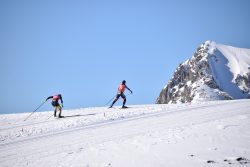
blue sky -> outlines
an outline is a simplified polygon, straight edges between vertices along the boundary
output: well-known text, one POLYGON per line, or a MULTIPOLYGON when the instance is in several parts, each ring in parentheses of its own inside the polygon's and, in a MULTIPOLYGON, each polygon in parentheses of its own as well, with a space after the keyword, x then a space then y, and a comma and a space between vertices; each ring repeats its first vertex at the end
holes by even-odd
MULTIPOLYGON (((190 0, 142 0, 45 0, 41 1, 35 0, 1 0, 0 6, 0 113, 31 112, 49 96, 58 93, 63 94, 64 104, 64 109, 104 106, 116 93, 118 85, 124 78, 127 82, 127 86, 133 90, 134 94, 127 97, 127 105, 142 104, 150 104, 154 103, 161 90, 171 77, 178 65, 191 57, 199 45, 207 40, 213 40, 219 43, 245 48, 250 48, 250 0, 212 0, 208 1, 190 0)), ((39 111, 54 110, 48 101, 39 111)), ((121 105, 121 99, 116 105, 121 105)))

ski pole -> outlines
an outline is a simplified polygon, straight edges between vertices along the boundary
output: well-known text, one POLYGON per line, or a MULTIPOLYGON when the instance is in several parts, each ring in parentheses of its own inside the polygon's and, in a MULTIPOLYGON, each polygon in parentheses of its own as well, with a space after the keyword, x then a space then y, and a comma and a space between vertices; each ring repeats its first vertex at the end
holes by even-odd
POLYGON ((127 96, 131 95, 133 93, 126 93, 128 94, 124 94, 127 96))
POLYGON ((54 114, 51 115, 47 118, 47 120, 51 118, 54 114))
POLYGON ((31 114, 25 119, 23 120, 25 121, 34 113, 43 105, 47 102, 45 101, 37 107, 32 113, 31 111, 31 114))
POLYGON ((116 96, 116 95, 110 99, 105 105, 105 106, 109 104, 116 96))

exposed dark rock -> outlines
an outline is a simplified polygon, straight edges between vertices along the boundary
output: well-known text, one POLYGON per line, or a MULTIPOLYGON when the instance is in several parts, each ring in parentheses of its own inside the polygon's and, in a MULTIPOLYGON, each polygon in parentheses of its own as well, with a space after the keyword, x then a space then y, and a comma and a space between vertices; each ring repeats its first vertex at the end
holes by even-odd
MULTIPOLYGON (((213 90, 220 99, 230 100, 234 99, 227 93, 220 88, 218 83, 216 83, 216 79, 213 78, 212 71, 210 64, 211 58, 216 61, 216 55, 210 52, 209 53, 210 42, 208 41, 199 46, 193 56, 187 61, 179 65, 174 73, 172 78, 160 93, 160 94, 156 101, 157 104, 177 103, 178 102, 183 103, 192 102, 195 96, 201 97, 205 99, 208 98, 204 89, 204 85, 208 87, 209 89, 213 90)), ((242 86, 243 84, 243 89, 244 93, 249 94, 250 88, 250 71, 245 75, 238 75, 234 82, 242 86)), ((249 97, 250 99, 250 94, 249 97)))
POLYGON ((208 160, 207 163, 214 163, 216 162, 212 160, 208 160))

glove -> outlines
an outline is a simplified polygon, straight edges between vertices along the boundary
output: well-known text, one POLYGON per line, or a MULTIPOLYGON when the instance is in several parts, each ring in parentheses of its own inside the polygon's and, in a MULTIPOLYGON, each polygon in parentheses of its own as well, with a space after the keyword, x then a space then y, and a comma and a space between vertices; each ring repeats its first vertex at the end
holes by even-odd
POLYGON ((61 105, 63 109, 63 104, 61 104, 61 105))
POLYGON ((131 94, 133 94, 132 90, 131 92, 130 90, 131 94))

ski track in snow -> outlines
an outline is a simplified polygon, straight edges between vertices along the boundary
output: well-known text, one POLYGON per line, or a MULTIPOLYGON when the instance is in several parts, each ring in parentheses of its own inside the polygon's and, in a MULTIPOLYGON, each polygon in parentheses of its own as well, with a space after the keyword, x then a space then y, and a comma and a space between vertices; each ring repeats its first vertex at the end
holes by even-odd
MULTIPOLYGON (((8 136, 7 141, 12 142, 11 139, 16 140, 21 136, 25 136, 33 137, 39 137, 47 135, 54 135, 60 133, 68 132, 83 128, 86 128, 98 126, 102 126, 106 124, 120 122, 125 120, 133 120, 148 117, 157 116, 171 112, 177 112, 184 111, 188 109, 196 109, 205 108, 208 106, 200 105, 202 106, 197 105, 193 106, 189 104, 179 105, 180 106, 172 105, 173 107, 167 105, 163 105, 160 107, 155 108, 151 106, 143 107, 139 107, 129 108, 123 111, 119 110, 119 108, 107 109, 102 108, 96 111, 87 111, 87 113, 81 114, 72 114, 75 115, 80 115, 77 117, 87 116, 83 119, 67 120, 63 120, 68 118, 56 119, 58 118, 51 117, 52 120, 46 120, 46 116, 44 121, 39 121, 35 122, 32 120, 29 122, 24 122, 22 118, 18 121, 21 122, 17 125, 5 127, 0 128, 1 132, 1 139, 3 135, 5 130, 8 133, 11 129, 12 134, 8 136), (28 130, 26 131, 33 130, 30 132, 34 132, 34 134, 30 133, 31 134, 21 135, 19 134, 21 130, 26 128, 28 130), (58 120, 62 126, 53 127, 51 125, 49 129, 43 129, 44 126, 50 124, 58 124, 58 120), (76 124, 70 124, 70 122, 74 122, 76 124), (35 129, 33 128, 37 126, 35 125, 40 125, 35 129), (17 133, 13 133, 13 131, 16 132, 17 133), (136 112, 132 111, 136 110, 136 112)), ((66 110, 64 112, 68 114, 66 110)), ((36 116, 34 119, 38 119, 36 116)), ((24 138, 20 140, 25 140, 24 138)), ((73 117, 72 116, 67 117, 73 117)), ((39 118, 42 119, 44 118, 39 118)))
POLYGON ((22 121, 28 114, 20 114, 10 116, 6 115, 0 116, 3 125, 0 129, 1 136, 8 135, 0 144, 0 166, 207 166, 250 165, 249 161, 250 157, 250 134, 249 130, 250 124, 250 105, 249 100, 237 100, 235 101, 214 101, 203 103, 175 105, 154 105, 134 106, 124 110, 116 108, 112 109, 100 108, 95 108, 63 111, 64 115, 69 117, 59 119, 52 117, 47 119, 53 112, 41 113, 35 113, 31 118, 26 121, 22 121), (30 135, 18 136, 16 134, 21 127, 31 131, 30 135), (41 133, 34 133, 37 131, 41 133))

